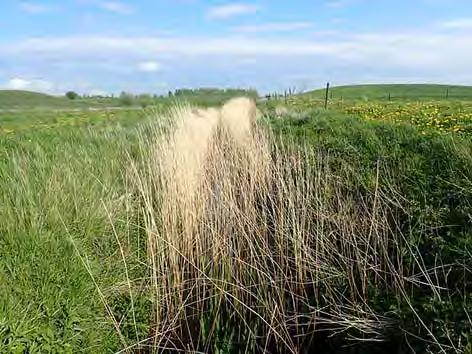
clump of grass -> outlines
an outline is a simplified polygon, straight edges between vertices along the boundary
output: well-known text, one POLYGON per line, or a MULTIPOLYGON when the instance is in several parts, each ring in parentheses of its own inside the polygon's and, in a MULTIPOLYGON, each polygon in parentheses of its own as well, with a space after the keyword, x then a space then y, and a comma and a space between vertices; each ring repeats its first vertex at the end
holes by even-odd
POLYGON ((360 193, 352 189, 348 169, 333 169, 329 157, 307 146, 301 149, 276 144, 267 132, 253 124, 255 109, 248 99, 230 103, 221 110, 195 111, 185 108, 179 110, 173 128, 159 126, 141 141, 141 151, 148 151, 132 168, 147 244, 150 296, 153 302, 153 312, 148 338, 140 342, 138 348, 156 351, 229 352, 300 352, 350 343, 377 343, 392 338, 392 333, 399 330, 400 320, 391 311, 405 305, 423 330, 428 347, 444 352, 455 348, 453 343, 441 344, 414 308, 412 299, 417 291, 431 291, 440 299, 442 292, 439 281, 425 265, 420 251, 410 244, 394 220, 403 210, 401 197, 393 198, 379 186, 383 169, 379 162, 371 189, 360 193))

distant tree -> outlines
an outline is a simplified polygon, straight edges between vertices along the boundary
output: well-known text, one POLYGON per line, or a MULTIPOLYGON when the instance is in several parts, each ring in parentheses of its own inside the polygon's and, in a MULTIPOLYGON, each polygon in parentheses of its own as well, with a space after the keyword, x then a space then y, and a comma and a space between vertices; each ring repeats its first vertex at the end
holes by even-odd
POLYGON ((151 95, 149 94, 140 94, 137 98, 140 106, 144 108, 152 104, 153 99, 151 95))
POLYGON ((139 99, 144 100, 150 100, 152 99, 152 95, 150 94, 140 94, 138 97, 139 99))
POLYGON ((122 92, 120 95, 119 99, 122 105, 126 106, 130 106, 133 104, 134 100, 134 96, 131 94, 126 92, 122 92))
POLYGON ((79 96, 76 92, 72 91, 68 91, 65 95, 68 99, 73 100, 78 98, 79 96))

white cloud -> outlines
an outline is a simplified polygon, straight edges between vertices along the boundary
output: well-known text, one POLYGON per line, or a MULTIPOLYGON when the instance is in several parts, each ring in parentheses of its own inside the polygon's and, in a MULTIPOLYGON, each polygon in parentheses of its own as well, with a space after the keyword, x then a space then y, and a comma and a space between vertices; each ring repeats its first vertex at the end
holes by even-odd
POLYGON ((138 70, 144 72, 150 73, 154 73, 159 71, 162 69, 162 65, 158 62, 154 61, 147 61, 143 62, 140 62, 138 65, 138 70))
POLYGON ((237 32, 254 33, 258 33, 267 32, 271 33, 276 32, 289 32, 311 28, 314 24, 307 22, 276 22, 272 23, 266 23, 253 25, 249 25, 241 26, 234 28, 237 32))
POLYGON ((24 79, 19 77, 16 77, 11 79, 5 84, 2 86, 6 89, 17 90, 42 91, 40 92, 50 92, 54 91, 55 85, 49 81, 41 80, 37 80, 33 79, 33 80, 24 79))
MULTIPOLYGON (((163 38, 157 37, 117 37, 97 36, 33 38, 0 45, 4 70, 14 77, 19 70, 14 70, 17 62, 25 63, 35 70, 35 74, 52 78, 54 82, 70 82, 72 88, 77 87, 71 77, 83 78, 92 81, 92 88, 105 82, 115 89, 135 89, 139 91, 141 87, 154 85, 153 77, 143 81, 141 76, 132 74, 139 70, 150 72, 161 69, 159 63, 173 57, 181 58, 175 61, 175 71, 166 70, 160 79, 167 81, 171 87, 210 84, 236 84, 245 82, 268 87, 290 70, 323 81, 329 80, 360 81, 367 78, 380 80, 395 77, 411 77, 450 82, 472 83, 468 62, 472 62, 472 37, 465 32, 437 31, 424 32, 411 30, 400 33, 373 33, 353 34, 339 32, 331 36, 308 35, 294 39, 276 35, 271 36, 243 35, 163 38), (129 69, 123 73, 103 69, 100 65, 129 69), (63 68, 58 71, 59 63, 69 63, 63 68), (234 69, 235 65, 243 71, 244 75, 234 69)), ((33 84, 17 81, 13 85, 24 87, 33 84)), ((22 75, 21 80, 32 81, 22 75)))
POLYGON ((20 9, 24 12, 28 13, 29 14, 41 14, 50 12, 54 10, 54 7, 53 7, 49 5, 42 4, 30 2, 21 2, 20 5, 20 9))
POLYGON ((5 87, 12 89, 17 90, 25 89, 30 85, 30 81, 19 78, 16 78, 9 80, 5 87))
POLYGON ((121 55, 127 57, 134 57, 172 55, 190 55, 194 56, 215 55, 283 55, 291 56, 296 55, 343 53, 345 43, 324 43, 306 40, 279 39, 243 38, 237 36, 223 37, 179 37, 163 39, 151 37, 121 37, 91 36, 89 37, 70 37, 32 38, 0 49, 2 53, 9 55, 24 55, 33 54, 39 57, 47 58, 54 57, 91 58, 89 57, 108 58, 112 55, 121 55))
POLYGON ((260 7, 256 5, 240 3, 232 3, 224 5, 217 6, 210 8, 207 12, 207 18, 220 20, 226 19, 237 16, 253 14, 257 13, 260 9, 260 7))
POLYGON ((121 2, 115 1, 104 1, 98 3, 98 6, 104 10, 118 14, 124 15, 128 15, 133 13, 135 9, 131 6, 127 4, 121 2))
POLYGON ((465 30, 472 29, 472 18, 461 18, 463 19, 458 19, 446 21, 439 25, 443 28, 450 29, 454 29, 465 30))
POLYGON ((386 63, 423 66, 436 64, 442 69, 444 63, 465 62, 472 58, 472 37, 467 35, 411 33, 399 34, 389 33, 361 34, 357 35, 339 34, 333 39, 326 40, 322 38, 302 39, 265 38, 232 36, 226 37, 177 37, 164 39, 151 37, 110 37, 102 36, 34 38, 0 47, 3 57, 31 57, 45 59, 100 59, 113 57, 128 58, 159 57, 172 55, 187 56, 207 56, 224 55, 244 57, 251 57, 259 55, 278 56, 325 56, 332 60, 347 62, 358 61, 381 65, 386 63))

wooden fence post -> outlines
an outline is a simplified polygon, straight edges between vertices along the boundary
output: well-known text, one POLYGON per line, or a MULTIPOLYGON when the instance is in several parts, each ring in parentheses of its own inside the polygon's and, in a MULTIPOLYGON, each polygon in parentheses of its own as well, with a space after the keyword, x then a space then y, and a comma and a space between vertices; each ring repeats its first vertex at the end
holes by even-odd
POLYGON ((328 82, 326 86, 325 104, 324 106, 326 110, 328 106, 329 94, 330 83, 328 82))

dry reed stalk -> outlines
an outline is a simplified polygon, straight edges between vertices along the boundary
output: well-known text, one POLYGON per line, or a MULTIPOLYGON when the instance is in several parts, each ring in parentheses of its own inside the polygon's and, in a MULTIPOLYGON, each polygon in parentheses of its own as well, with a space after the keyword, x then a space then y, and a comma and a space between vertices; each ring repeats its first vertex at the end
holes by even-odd
POLYGON ((156 129, 153 139, 142 141, 143 150, 150 150, 141 167, 133 166, 133 178, 139 192, 148 242, 148 254, 155 308, 153 335, 154 349, 195 350, 203 347, 211 351, 210 345, 217 340, 216 331, 231 325, 246 342, 253 342, 258 351, 275 351, 273 344, 282 352, 298 352, 319 333, 326 331, 356 333, 361 340, 379 340, 392 321, 373 312, 367 300, 372 287, 397 287, 396 293, 404 296, 408 291, 401 271, 402 255, 392 256, 391 252, 401 241, 396 238, 387 221, 391 205, 379 190, 377 182, 371 198, 360 199, 348 192, 342 177, 332 171, 327 157, 307 148, 298 150, 281 147, 255 124, 256 110, 255 103, 247 99, 230 100, 222 109, 198 110, 182 107, 172 114, 175 121, 171 130, 156 129))

